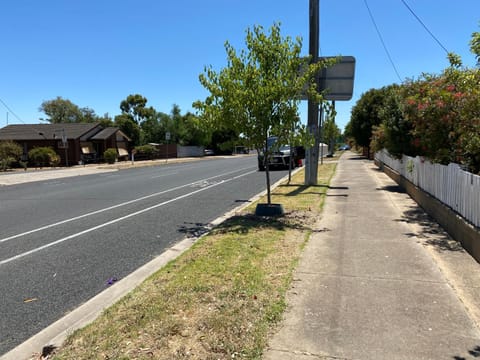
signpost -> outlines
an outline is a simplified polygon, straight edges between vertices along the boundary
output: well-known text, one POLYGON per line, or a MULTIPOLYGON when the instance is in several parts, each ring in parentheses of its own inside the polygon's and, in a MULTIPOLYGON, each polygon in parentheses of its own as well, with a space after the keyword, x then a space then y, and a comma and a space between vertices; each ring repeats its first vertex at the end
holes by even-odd
MULTIPOLYGON (((319 93, 325 91, 324 99, 333 101, 340 100, 350 100, 353 93, 353 86, 355 63, 355 58, 352 56, 339 57, 337 63, 330 67, 322 69, 317 79, 319 93)), ((308 102, 308 114, 307 127, 310 134, 314 136, 315 142, 314 147, 306 150, 305 167, 305 185, 317 185, 320 139, 319 104, 309 99, 308 102)), ((327 58, 319 58, 319 15, 320 7, 319 0, 309 0, 309 52, 312 63, 316 63, 320 60, 329 59, 327 58)))
MULTIPOLYGON (((314 101, 309 99, 308 102, 308 114, 307 127, 310 134, 314 136, 315 140, 315 144, 313 148, 306 149, 305 166, 305 185, 317 185, 318 169, 319 129, 318 124, 318 112, 319 104, 314 101)), ((309 0, 309 53, 311 57, 311 63, 318 63, 319 49, 319 0, 309 0)))
POLYGON ((165 134, 166 146, 166 163, 168 163, 169 149, 169 142, 171 138, 171 133, 167 131, 165 134))
POLYGON ((323 57, 319 60, 337 59, 338 60, 334 65, 322 69, 319 76, 318 87, 319 92, 326 91, 324 97, 326 100, 337 101, 347 101, 351 99, 353 94, 353 90, 355 67, 355 58, 352 56, 343 56, 341 57, 323 57))

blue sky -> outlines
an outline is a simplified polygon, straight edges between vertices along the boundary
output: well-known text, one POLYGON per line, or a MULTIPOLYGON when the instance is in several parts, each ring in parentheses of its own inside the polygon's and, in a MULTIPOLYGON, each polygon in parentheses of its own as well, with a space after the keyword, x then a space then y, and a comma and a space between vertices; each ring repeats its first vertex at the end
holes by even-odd
MULTIPOLYGON (((43 114, 37 111, 42 102, 61 96, 82 107, 93 108, 98 115, 106 113, 113 117, 121 112, 118 104, 130 94, 141 93, 156 110, 169 113, 173 104, 178 104, 183 113, 192 109, 191 105, 195 100, 204 99, 207 94, 197 80, 206 64, 218 69, 226 65, 224 43, 227 39, 237 48, 244 46, 245 30, 254 25, 269 27, 275 22, 280 22, 283 35, 303 37, 303 52, 308 55, 308 26, 309 0, 261 0, 179 0, 173 1, 151 0, 16 0, 3 2, 1 6, 0 37, 0 98, 15 114, 10 113, 0 102, 0 128, 6 125, 8 112, 9 123, 38 123, 43 114)), ((382 46, 370 17, 364 0, 320 0, 320 46, 322 55, 353 55, 357 60, 354 93, 351 101, 337 102, 337 123, 342 129, 349 120, 351 108, 362 94, 369 89, 400 82, 382 46)), ((417 21, 400 0, 366 0, 401 79, 417 77, 423 72, 438 73, 448 65, 445 52, 417 21)), ((474 57, 470 54, 468 44, 472 32, 480 30, 480 2, 476 0, 405 0, 429 29, 446 48, 461 55, 465 65, 474 66, 474 57)), ((302 104, 301 118, 306 122, 306 104, 302 104)))

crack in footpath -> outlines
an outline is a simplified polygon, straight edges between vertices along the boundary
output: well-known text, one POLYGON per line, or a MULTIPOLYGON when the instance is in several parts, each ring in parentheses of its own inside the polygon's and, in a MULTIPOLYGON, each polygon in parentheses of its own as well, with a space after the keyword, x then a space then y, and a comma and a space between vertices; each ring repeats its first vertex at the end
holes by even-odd
POLYGON ((354 360, 356 359, 350 358, 341 357, 330 355, 320 354, 316 354, 305 351, 295 350, 290 350, 276 349, 272 348, 268 351, 276 352, 288 355, 292 355, 296 357, 300 356, 307 357, 314 359, 325 360, 354 360))

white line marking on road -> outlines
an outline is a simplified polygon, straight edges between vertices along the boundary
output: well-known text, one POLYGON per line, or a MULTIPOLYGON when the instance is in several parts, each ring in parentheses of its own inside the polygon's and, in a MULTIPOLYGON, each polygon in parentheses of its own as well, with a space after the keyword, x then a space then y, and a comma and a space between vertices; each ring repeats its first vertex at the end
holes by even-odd
MULTIPOLYGON (((177 197, 149 207, 127 215, 96 226, 74 234, 68 236, 47 244, 9 258, 0 261, 0 266, 19 259, 55 245, 62 243, 66 241, 105 227, 152 210, 168 204, 191 196, 198 193, 228 182, 229 182, 256 172, 256 170, 254 170, 213 184, 207 187, 205 187, 177 197)), ((181 187, 185 187, 185 185, 181 187)))
POLYGON ((44 230, 70 222, 74 221, 104 212, 127 205, 144 200, 170 192, 194 185, 208 180, 238 172, 249 169, 252 167, 247 167, 228 172, 218 175, 183 185, 159 192, 135 199, 122 203, 88 213, 79 216, 64 220, 35 229, 30 230, 25 232, 1 239, 0 238, 0 243, 24 236, 44 230))

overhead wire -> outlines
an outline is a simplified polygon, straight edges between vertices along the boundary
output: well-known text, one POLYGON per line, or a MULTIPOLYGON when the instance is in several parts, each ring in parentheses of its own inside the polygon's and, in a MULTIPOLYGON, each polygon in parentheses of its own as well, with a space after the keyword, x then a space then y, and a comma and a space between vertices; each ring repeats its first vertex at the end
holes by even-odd
POLYGON ((0 97, 0 103, 2 103, 2 104, 9 112, 10 113, 18 120, 24 124, 26 123, 13 111, 11 109, 0 97))
POLYGON ((376 30, 378 36, 381 42, 387 56, 394 70, 394 71, 398 78, 401 83, 403 81, 392 58, 379 29, 367 2, 367 0, 364 0, 365 5, 367 9, 372 22, 376 30))
POLYGON ((444 51, 448 54, 449 54, 449 51, 447 49, 439 40, 428 28, 422 20, 417 15, 407 3, 405 0, 401 0, 401 1, 404 5, 416 19, 430 35, 444 51))

